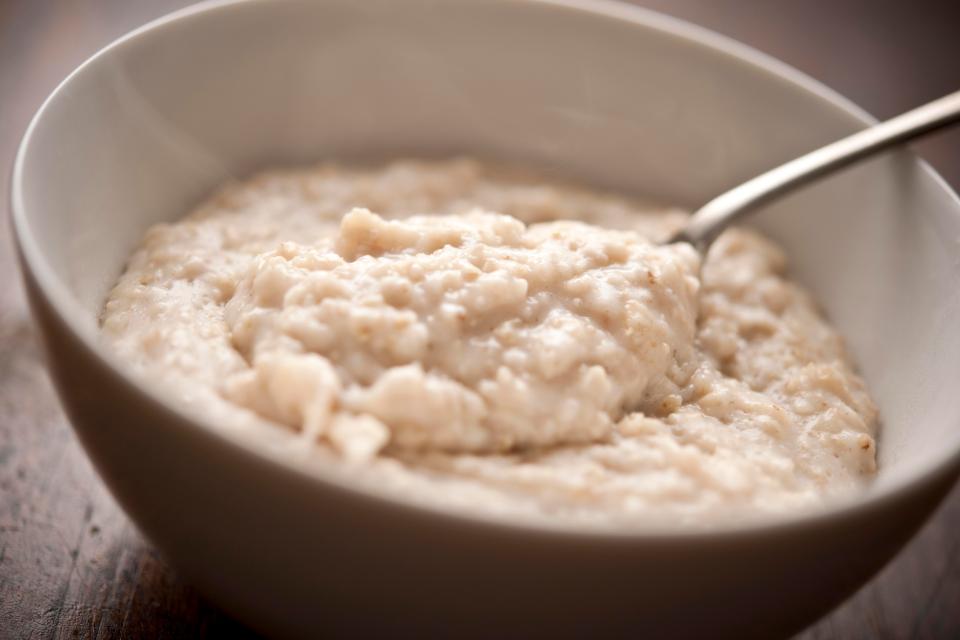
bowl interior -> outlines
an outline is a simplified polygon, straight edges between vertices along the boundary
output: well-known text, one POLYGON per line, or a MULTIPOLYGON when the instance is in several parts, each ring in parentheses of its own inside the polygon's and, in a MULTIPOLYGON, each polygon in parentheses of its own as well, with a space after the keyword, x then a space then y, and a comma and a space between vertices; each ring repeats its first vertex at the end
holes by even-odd
MULTIPOLYGON (((148 225, 178 218, 220 182, 264 167, 332 159, 469 154, 498 158, 554 170, 588 183, 694 207, 751 175, 862 126, 865 117, 837 97, 790 70, 723 39, 641 11, 602 3, 399 0, 292 1, 208 5, 191 11, 190 20, 167 20, 106 49, 66 81, 42 110, 27 136, 14 177, 15 217, 26 260, 60 310, 91 342, 103 297, 148 225)), ((845 337, 882 410, 881 475, 873 491, 913 475, 960 448, 960 395, 954 389, 960 377, 960 206, 938 177, 907 153, 898 153, 858 167, 776 203, 753 222, 786 246, 795 276, 812 289, 845 337)))

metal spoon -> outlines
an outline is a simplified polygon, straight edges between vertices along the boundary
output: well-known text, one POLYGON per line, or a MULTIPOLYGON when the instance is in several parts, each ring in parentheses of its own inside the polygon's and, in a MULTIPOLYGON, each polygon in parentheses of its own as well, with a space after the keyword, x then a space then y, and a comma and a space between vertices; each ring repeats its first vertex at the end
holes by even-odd
POLYGON ((960 91, 958 91, 820 148, 768 171, 718 196, 696 211, 684 228, 668 242, 689 242, 703 254, 720 233, 737 220, 766 202, 826 175, 894 146, 916 139, 960 120, 960 91))

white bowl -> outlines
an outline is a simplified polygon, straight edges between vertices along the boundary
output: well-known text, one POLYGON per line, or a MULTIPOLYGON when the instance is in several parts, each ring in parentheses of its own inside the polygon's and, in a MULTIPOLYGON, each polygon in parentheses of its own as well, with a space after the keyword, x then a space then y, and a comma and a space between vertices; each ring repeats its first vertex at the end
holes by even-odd
POLYGON ((765 168, 863 126, 869 116, 822 86, 765 56, 703 30, 627 6, 582 0, 309 0, 273 2, 250 0, 200 5, 153 23, 107 47, 73 73, 41 107, 20 148, 13 175, 13 217, 30 298, 49 351, 52 372, 76 431, 104 479, 130 516, 173 564, 227 610, 261 630, 284 636, 387 630, 501 635, 766 636, 796 630, 841 600, 888 561, 937 505, 960 470, 960 204, 935 173, 906 152, 874 161, 779 202, 754 220, 787 247, 795 276, 812 288, 846 338, 881 407, 880 473, 873 487, 858 500, 806 516, 707 532, 633 531, 606 533, 513 523, 416 507, 344 483, 336 471, 309 476, 228 437, 133 378, 97 341, 95 318, 107 290, 148 225, 179 217, 224 178, 275 164, 376 156, 478 154, 559 170, 587 182, 693 206, 765 168))

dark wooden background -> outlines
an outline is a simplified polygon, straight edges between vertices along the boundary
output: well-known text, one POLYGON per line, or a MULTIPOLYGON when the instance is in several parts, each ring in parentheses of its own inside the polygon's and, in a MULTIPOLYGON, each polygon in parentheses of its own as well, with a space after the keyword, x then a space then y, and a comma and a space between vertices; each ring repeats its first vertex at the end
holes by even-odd
MULTIPOLYGON (((180 579, 139 535, 108 495, 75 440, 51 389, 24 302, 10 246, 8 226, 0 224, 0 638, 124 638, 253 637, 251 633, 216 610, 180 579)), ((960 1, 951 0, 647 0, 638 2, 730 35, 784 60, 839 90, 881 118, 960 88, 960 1)), ((15 147, 33 111, 61 78, 96 49, 137 25, 188 3, 183 0, 0 0, 0 175, 0 198, 6 207, 9 170, 15 147)), ((908 548, 873 581, 841 607, 797 637, 804 639, 960 639, 960 492, 956 491, 908 548)), ((960 185, 960 131, 917 146, 954 186, 960 185)))

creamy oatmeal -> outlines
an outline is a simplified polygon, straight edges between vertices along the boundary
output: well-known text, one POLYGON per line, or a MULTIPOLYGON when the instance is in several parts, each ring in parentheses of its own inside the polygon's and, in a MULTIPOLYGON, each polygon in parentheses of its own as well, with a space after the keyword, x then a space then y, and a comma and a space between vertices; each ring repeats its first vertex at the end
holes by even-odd
POLYGON ((184 221, 152 227, 107 301, 101 320, 105 339, 140 371, 225 429, 300 463, 329 465, 417 500, 496 512, 607 523, 659 519, 699 525, 745 515, 800 510, 860 488, 875 473, 875 409, 833 329, 822 319, 809 295, 787 279, 781 249, 753 232, 731 229, 717 241, 704 263, 690 246, 657 244, 682 224, 685 214, 480 165, 468 159, 442 162, 398 162, 381 169, 316 168, 267 173, 223 189, 184 221))

